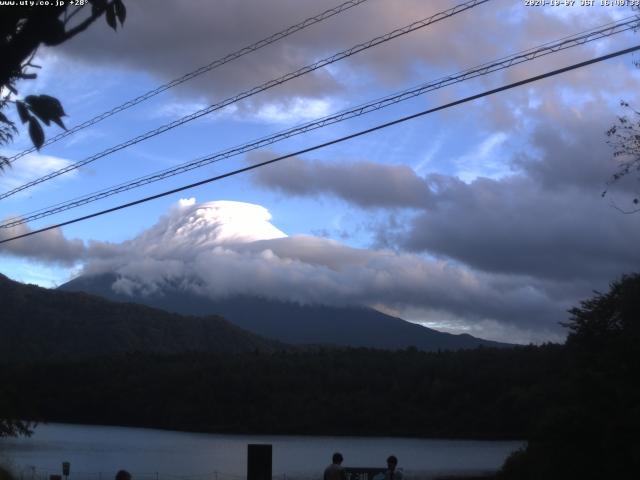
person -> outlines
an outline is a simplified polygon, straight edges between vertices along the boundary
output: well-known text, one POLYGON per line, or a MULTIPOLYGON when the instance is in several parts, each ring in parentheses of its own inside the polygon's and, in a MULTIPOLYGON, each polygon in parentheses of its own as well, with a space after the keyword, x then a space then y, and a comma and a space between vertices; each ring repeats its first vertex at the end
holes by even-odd
POLYGON ((115 478, 115 480, 130 480, 133 478, 132 477, 131 473, 125 470, 119 470, 116 475, 115 478))
POLYGON ((390 455, 387 459, 387 469, 385 473, 385 480, 403 480, 403 474, 402 469, 396 469, 398 462, 396 455, 390 455))
POLYGON ((343 457, 341 453, 337 452, 332 455, 332 464, 327 467, 324 472, 323 480, 346 480, 346 476, 343 468, 341 465, 343 461, 343 457))

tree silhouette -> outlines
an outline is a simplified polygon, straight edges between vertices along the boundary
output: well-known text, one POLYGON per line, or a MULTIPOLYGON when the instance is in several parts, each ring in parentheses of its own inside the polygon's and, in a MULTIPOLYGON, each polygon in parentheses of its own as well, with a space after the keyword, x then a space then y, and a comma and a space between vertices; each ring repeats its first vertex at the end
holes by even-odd
MULTIPOLYGON (((32 63, 39 45, 57 46, 83 32, 99 18, 105 16, 107 24, 116 31, 118 22, 123 26, 126 16, 126 8, 122 0, 80 0, 57 6, 4 6, 0 12, 0 91, 0 145, 10 143, 19 129, 3 112, 11 104, 15 105, 21 122, 28 125, 28 132, 35 147, 39 149, 43 145, 45 138, 42 122, 48 127, 52 121, 62 128, 65 128, 62 118, 65 114, 63 107, 57 99, 48 95, 31 95, 21 99, 16 85, 19 81, 35 79, 37 75, 33 70, 41 67, 32 63)), ((9 164, 7 157, 0 155, 0 169, 6 168, 9 164)))
POLYGON ((572 317, 564 324, 571 332, 568 338, 568 345, 577 345, 591 348, 596 343, 600 344, 607 341, 638 341, 640 330, 640 274, 636 273, 624 276, 610 285, 610 291, 604 294, 597 291, 591 299, 583 301, 580 306, 568 310, 572 317))
POLYGON ((554 394, 554 401, 545 407, 539 416, 536 427, 529 436, 527 447, 511 456, 505 464, 498 478, 502 480, 553 479, 574 478, 584 480, 610 478, 631 478, 629 474, 640 469, 640 445, 636 434, 640 431, 640 386, 637 380, 640 374, 640 275, 634 272, 612 283, 607 293, 595 292, 594 296, 569 311, 571 318, 564 324, 571 331, 566 344, 566 361, 557 367, 564 369, 562 386, 554 394))
MULTIPOLYGON (((609 138, 607 143, 614 148, 614 157, 620 161, 618 169, 611 177, 607 184, 610 186, 623 178, 634 172, 640 172, 640 112, 634 109, 625 101, 621 101, 621 106, 629 110, 631 115, 623 115, 618 117, 617 123, 612 126, 606 133, 609 138)), ((635 213, 640 211, 640 195, 636 195, 632 200, 633 206, 630 210, 621 210, 625 213, 635 213)), ((606 189, 602 194, 603 198, 607 193, 606 189)))

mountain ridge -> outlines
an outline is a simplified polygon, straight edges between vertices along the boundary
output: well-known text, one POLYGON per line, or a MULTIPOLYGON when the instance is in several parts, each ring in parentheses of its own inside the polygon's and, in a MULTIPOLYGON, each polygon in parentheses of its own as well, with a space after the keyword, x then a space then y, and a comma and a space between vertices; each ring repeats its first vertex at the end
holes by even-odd
POLYGON ((476 338, 466 333, 457 335, 441 332, 391 316, 370 308, 362 307, 337 307, 317 305, 307 305, 257 297, 237 296, 216 300, 181 289, 175 286, 169 287, 153 295, 128 295, 116 292, 112 287, 113 283, 121 277, 113 272, 78 277, 57 288, 66 291, 82 291, 120 302, 136 302, 171 312, 187 315, 197 315, 218 314, 237 326, 261 336, 296 345, 315 344, 348 347, 360 347, 394 349, 413 347, 427 351, 475 348, 479 346, 494 347, 509 347, 513 345, 476 338))
POLYGON ((2 310, 0 321, 0 362, 23 361, 45 361, 63 359, 91 357, 139 352, 167 354, 193 352, 228 353, 242 353, 256 351, 274 351, 283 347, 280 343, 265 339, 241 329, 218 316, 184 316, 139 304, 116 302, 84 292, 68 292, 61 290, 52 290, 16 282, 0 273, 0 303, 2 310))

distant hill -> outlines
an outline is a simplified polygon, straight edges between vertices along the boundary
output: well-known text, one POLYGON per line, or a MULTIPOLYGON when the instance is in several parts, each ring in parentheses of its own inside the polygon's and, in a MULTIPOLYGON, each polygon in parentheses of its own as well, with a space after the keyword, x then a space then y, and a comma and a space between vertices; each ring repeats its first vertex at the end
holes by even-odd
POLYGON ((0 274, 0 362, 17 361, 36 361, 120 354, 131 352, 158 353, 166 354, 192 352, 227 353, 239 353, 256 351, 271 351, 280 348, 280 344, 260 337, 231 324, 220 317, 211 315, 205 317, 183 316, 137 304, 114 302, 85 293, 75 293, 58 290, 51 290, 15 282, 0 274))
POLYGON ((151 296, 130 296, 114 292, 112 285, 119 277, 112 273, 90 276, 81 276, 59 287, 62 291, 81 291, 104 297, 115 301, 140 303, 171 312, 190 315, 203 315, 218 314, 238 326, 257 334, 291 344, 314 344, 391 349, 399 349, 413 346, 424 351, 466 349, 481 346, 501 347, 510 345, 476 338, 467 334, 455 335, 436 331, 368 308, 358 307, 335 307, 300 304, 247 296, 215 300, 186 291, 177 284, 151 296))

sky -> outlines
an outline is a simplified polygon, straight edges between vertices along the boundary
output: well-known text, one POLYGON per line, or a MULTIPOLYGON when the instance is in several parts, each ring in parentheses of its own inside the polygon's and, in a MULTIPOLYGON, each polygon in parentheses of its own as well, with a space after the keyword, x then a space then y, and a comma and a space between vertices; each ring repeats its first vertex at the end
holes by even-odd
MULTIPOLYGON (((248 172, 93 219, 0 245, 0 272, 19 281, 53 288, 79 275, 113 271, 120 274, 115 290, 148 293, 180 278, 186 287, 212 297, 245 293, 305 303, 365 305, 438 330, 518 343, 563 341, 568 310, 626 273, 637 271, 640 258, 640 214, 624 214, 639 186, 632 175, 613 185, 606 184, 619 166, 604 132, 630 111, 619 104, 639 105, 637 55, 626 55, 447 109, 248 172)), ((528 6, 521 0, 493 0, 295 79, 0 201, 0 218, 15 217, 269 135, 321 117, 632 15, 631 8, 594 6, 528 6)), ((67 113, 66 124, 70 127, 206 64, 334 6, 340 2, 300 0, 172 1, 128 0, 126 24, 115 33, 102 20, 68 43, 38 52, 38 79, 17 85, 21 96, 45 93, 60 98, 67 113)), ((0 175, 0 188, 3 192, 172 121, 343 50, 462 3, 448 0, 370 0, 161 94, 148 101, 20 159, 0 175)), ((0 232, 0 238, 64 221, 293 152, 522 79, 638 44, 638 33, 630 31, 428 93, 392 107, 320 129, 66 212, 0 232)), ((25 130, 13 144, 1 147, 6 156, 31 146, 25 130)), ((54 125, 46 130, 48 138, 59 132, 54 125)))

